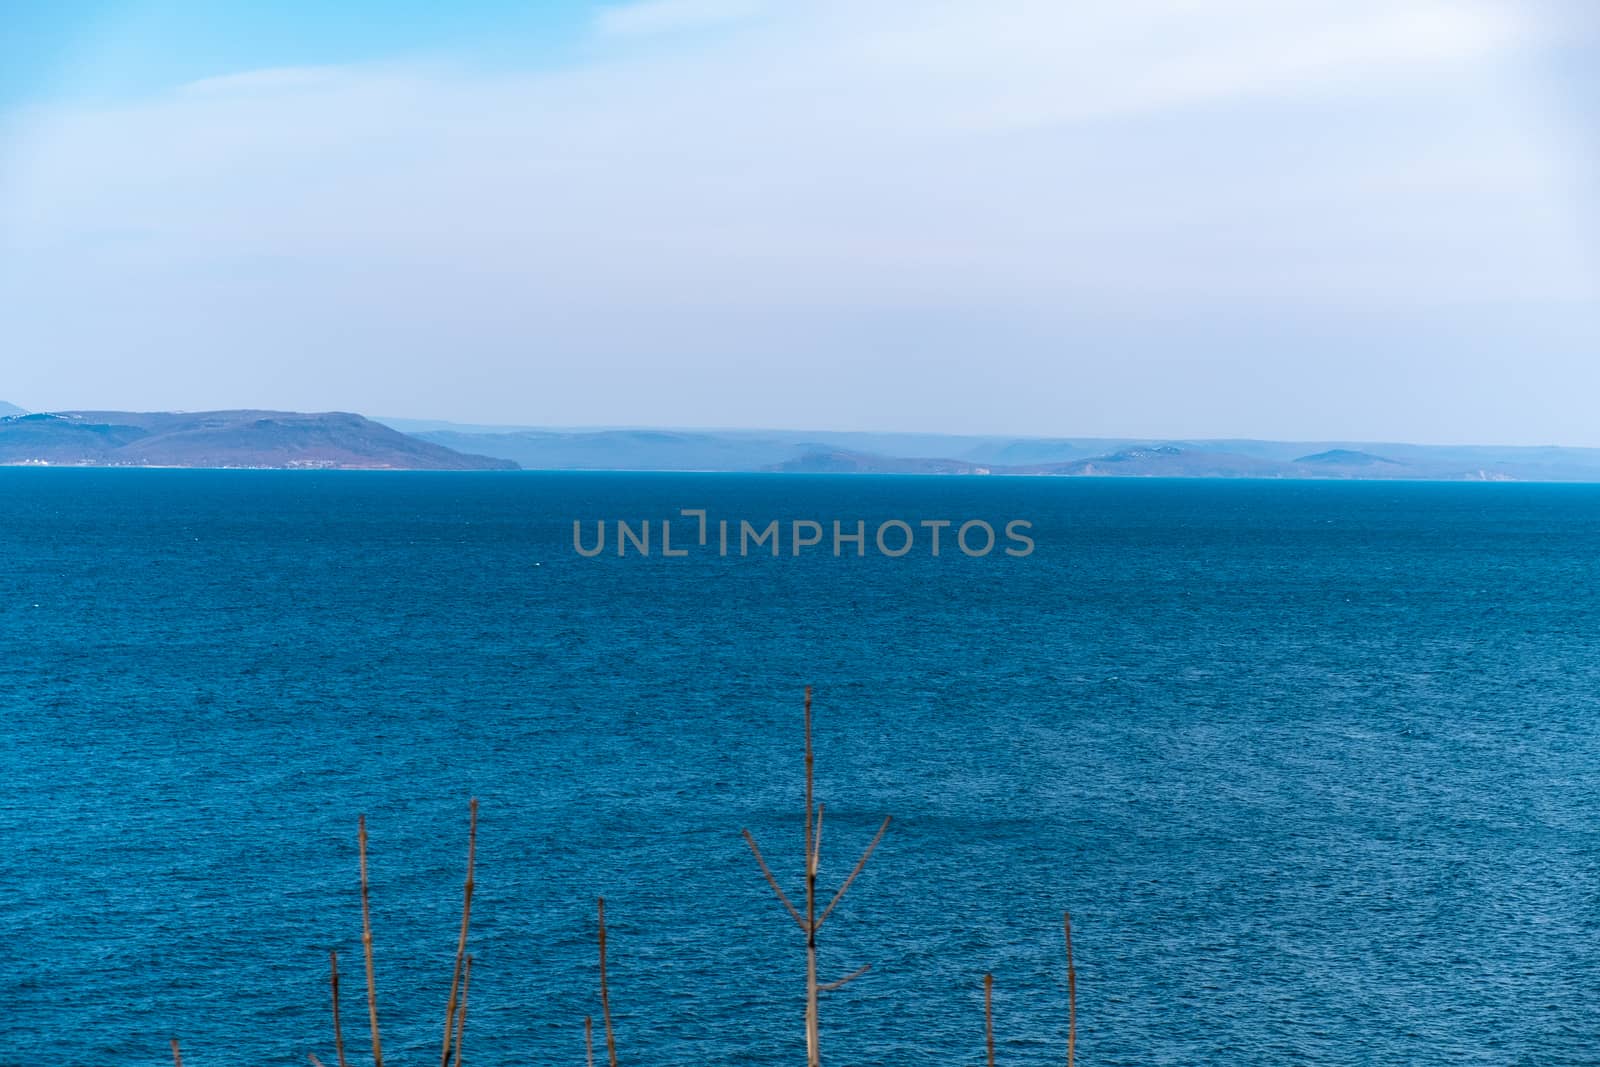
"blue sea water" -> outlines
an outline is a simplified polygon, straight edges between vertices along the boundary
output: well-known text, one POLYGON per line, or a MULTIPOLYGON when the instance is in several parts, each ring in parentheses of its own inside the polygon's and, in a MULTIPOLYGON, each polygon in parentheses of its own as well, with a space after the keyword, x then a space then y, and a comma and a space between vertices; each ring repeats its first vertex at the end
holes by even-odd
POLYGON ((326 951, 342 953, 344 1032, 351 1063, 368 1062, 355 821, 368 816, 378 1000, 387 1064, 425 1064, 438 1053, 460 912, 468 797, 481 798, 467 1064, 581 1064, 584 1016, 598 1016, 594 899, 606 896, 616 1034, 624 1065, 795 1064, 802 1059, 802 934, 776 903, 738 835, 749 826, 792 893, 800 889, 801 687, 815 685, 819 797, 826 803, 822 884, 837 885, 886 813, 896 817, 879 850, 820 935, 822 978, 874 969, 823 1000, 823 1057, 831 1064, 981 1064, 983 973, 993 972, 999 1063, 1064 1063, 1067 1012, 1060 912, 1073 911, 1081 1065, 1595 1065, 1600 1050, 1600 488, 1574 486, 758 476, 0 470, 0 1064, 159 1065, 180 1036, 189 1066, 333 1063, 326 951), (683 507, 730 519, 867 522, 868 555, 735 556, 578 556, 571 522, 675 517, 683 507), (877 554, 869 531, 887 519, 1031 521, 1032 555, 877 554))

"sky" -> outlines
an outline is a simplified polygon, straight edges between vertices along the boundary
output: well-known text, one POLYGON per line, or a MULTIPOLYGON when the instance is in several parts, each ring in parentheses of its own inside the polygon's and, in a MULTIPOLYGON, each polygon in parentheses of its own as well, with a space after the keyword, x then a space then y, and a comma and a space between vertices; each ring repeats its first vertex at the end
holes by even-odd
POLYGON ((1600 26, 1589 4, 1556 0, 807 0, 656 0, 603 4, 495 0, 226 3, 215 0, 9 0, 0 32, 0 398, 33 410, 277 408, 519 425, 751 427, 1171 438, 1218 437, 1600 446, 1600 26))

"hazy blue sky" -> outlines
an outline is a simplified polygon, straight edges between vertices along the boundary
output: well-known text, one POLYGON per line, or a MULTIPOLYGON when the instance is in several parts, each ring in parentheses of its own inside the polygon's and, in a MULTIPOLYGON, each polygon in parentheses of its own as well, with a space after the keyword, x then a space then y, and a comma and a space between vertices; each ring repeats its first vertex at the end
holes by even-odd
POLYGON ((1238 436, 1600 445, 1600 51, 1591 4, 1455 0, 1049 0, 657 0, 609 5, 413 0, 252 3, 12 0, 0 26, 0 397, 34 409, 275 407, 528 424, 754 426, 1120 436, 1238 436))

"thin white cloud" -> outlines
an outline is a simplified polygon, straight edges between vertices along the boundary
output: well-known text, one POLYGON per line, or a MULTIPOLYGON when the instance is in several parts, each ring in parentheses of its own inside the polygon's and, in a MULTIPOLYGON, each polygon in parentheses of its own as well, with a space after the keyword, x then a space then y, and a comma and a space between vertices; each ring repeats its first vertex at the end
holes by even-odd
POLYGON ((1007 124, 1081 120, 1214 102, 1243 96, 1357 86, 1371 79, 1417 77, 1514 52, 1531 35, 1530 19, 1513 6, 1414 0, 1392 3, 1371 2, 1268 4, 1245 0, 1199 4, 1154 0, 1127 0, 1115 5, 1064 4, 1056 0, 1000 0, 980 8, 964 3, 926 3, 899 8, 900 19, 858 17, 840 40, 842 62, 887 78, 905 79, 947 105, 949 114, 971 122, 1007 124))
POLYGON ((1580 220, 1585 180, 1574 138, 1519 75, 1542 27, 1513 5, 1404 0, 1272 3, 825 2, 749 7, 685 2, 615 7, 600 16, 588 62, 575 68, 496 75, 388 67, 247 72, 112 109, 37 112, 0 157, 0 311, 11 348, 48 349, 91 380, 75 353, 109 346, 174 381, 232 374, 257 391, 304 379, 341 391, 315 401, 235 395, 234 402, 419 410, 398 391, 447 353, 478 399, 439 414, 550 422, 786 423, 784 403, 841 404, 782 377, 795 359, 819 360, 860 388, 862 411, 888 408, 911 380, 929 419, 948 429, 967 404, 989 407, 981 428, 1126 432, 1134 422, 1181 435, 1205 428, 1163 419, 1211 404, 1219 432, 1288 433, 1242 420, 1252 404, 1228 382, 1274 380, 1286 362, 1349 340, 1375 364, 1404 338, 1421 382, 1446 371, 1414 339, 1471 311, 1476 345, 1542 315, 1553 334, 1582 339, 1590 320, 1563 312, 1600 291, 1580 220), (956 368, 974 353, 1033 384, 1025 393, 968 380, 956 368), (584 405, 562 413, 510 408, 517 393, 584 405), (696 404, 743 404, 737 417, 696 404))
POLYGON ((252 71, 203 79, 180 86, 176 92, 188 95, 257 95, 324 87, 346 75, 341 69, 328 67, 287 67, 252 71))
POLYGON ((745 20, 761 11, 763 4, 758 0, 643 0, 639 2, 610 5, 604 8, 595 20, 596 28, 603 34, 623 36, 645 36, 715 26, 745 20))

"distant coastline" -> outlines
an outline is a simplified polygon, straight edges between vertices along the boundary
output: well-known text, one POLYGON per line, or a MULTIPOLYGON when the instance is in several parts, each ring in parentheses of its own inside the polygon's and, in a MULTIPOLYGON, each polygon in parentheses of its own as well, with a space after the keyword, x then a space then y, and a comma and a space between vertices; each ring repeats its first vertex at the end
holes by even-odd
POLYGON ((488 471, 516 470, 1074 477, 1251 478, 1298 480, 1600 482, 1600 449, 1547 446, 1446 446, 1375 442, 1022 437, 825 431, 618 429, 582 430, 473 426, 415 420, 374 418, 346 412, 309 413, 251 410, 196 412, 66 411, 31 413, 0 401, 0 466, 488 471))
POLYGON ((441 446, 511 460, 526 469, 548 470, 903 474, 980 476, 1246 478, 1318 480, 1395 480, 1600 482, 1600 449, 1502 446, 1447 446, 1342 441, 1200 440, 1145 438, 1056 438, 826 431, 692 430, 617 428, 590 430, 464 426, 399 419, 381 419, 389 425, 441 446))
POLYGON ((465 453, 411 436, 355 414, 238 410, 188 413, 170 412, 71 411, 40 413, 13 413, 0 418, 0 465, 91 467, 447 470, 513 470, 518 465, 506 459, 465 453))

